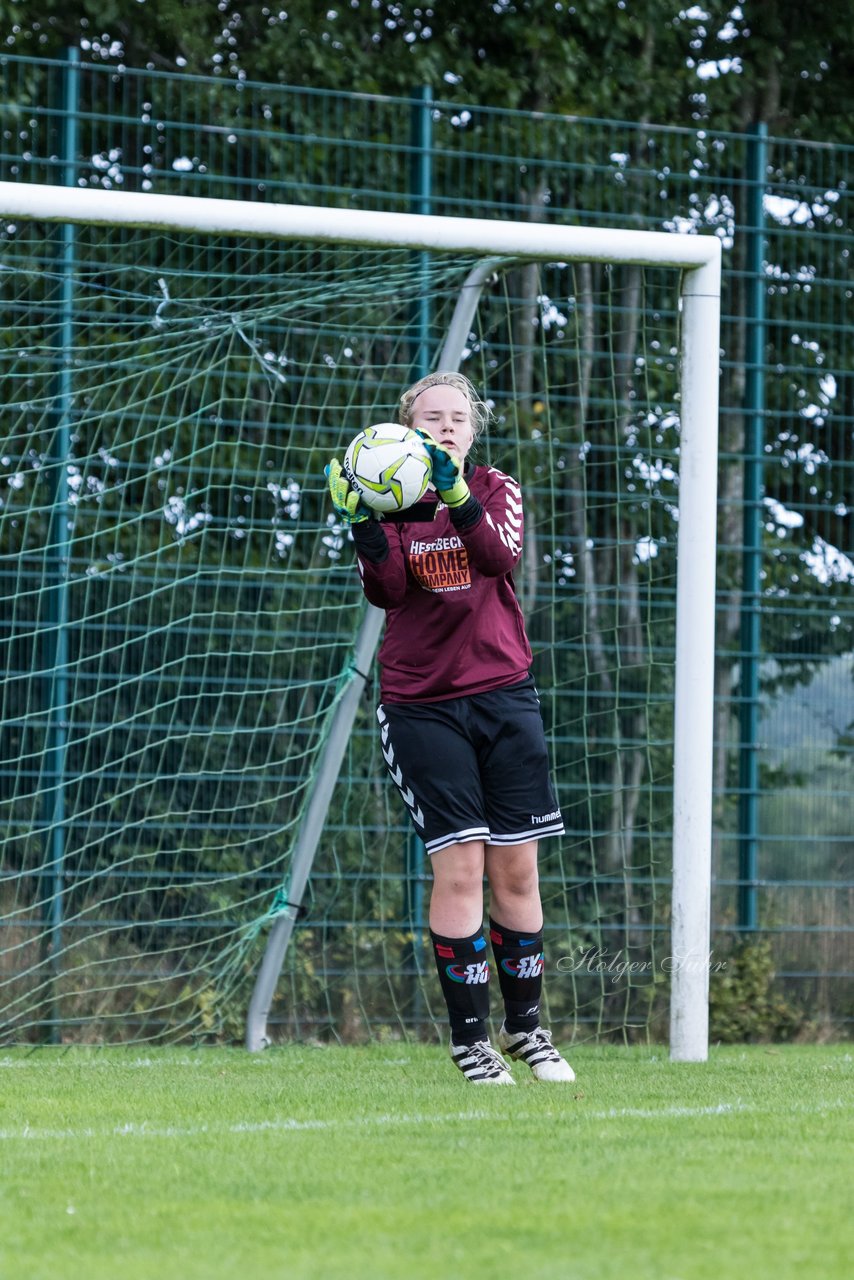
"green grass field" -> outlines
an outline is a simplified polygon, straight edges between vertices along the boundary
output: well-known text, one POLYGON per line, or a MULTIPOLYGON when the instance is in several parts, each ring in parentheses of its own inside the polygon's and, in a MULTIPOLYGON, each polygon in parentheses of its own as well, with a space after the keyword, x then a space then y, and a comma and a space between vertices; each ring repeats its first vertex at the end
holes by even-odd
POLYGON ((664 1049, 579 1047, 570 1055, 579 1076, 575 1086, 541 1086, 514 1065, 519 1087, 474 1087, 466 1082, 439 1048, 396 1044, 362 1049, 293 1047, 251 1057, 241 1050, 13 1050, 0 1053, 1 1280, 214 1280, 262 1276, 431 1278, 497 1274, 597 1280, 848 1279, 852 1265, 852 1053, 849 1046, 716 1049, 707 1064, 670 1064, 664 1049))

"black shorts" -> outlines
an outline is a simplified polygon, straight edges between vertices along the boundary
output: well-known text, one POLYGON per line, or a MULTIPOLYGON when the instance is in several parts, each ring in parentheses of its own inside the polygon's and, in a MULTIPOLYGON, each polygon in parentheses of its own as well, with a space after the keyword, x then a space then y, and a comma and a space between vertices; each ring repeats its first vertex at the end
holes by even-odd
POLYGON ((514 845, 565 832, 550 776, 548 756, 538 696, 532 678, 518 685, 434 703, 382 703, 377 711, 385 760, 417 830, 431 855, 453 843, 481 840, 494 845, 514 845))

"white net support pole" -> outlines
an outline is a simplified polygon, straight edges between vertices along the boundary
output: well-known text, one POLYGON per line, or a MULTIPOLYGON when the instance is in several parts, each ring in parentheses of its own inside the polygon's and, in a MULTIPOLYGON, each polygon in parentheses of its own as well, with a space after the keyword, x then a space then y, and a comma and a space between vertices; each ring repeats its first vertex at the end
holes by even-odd
POLYGON ((680 1061, 703 1061, 708 1054, 708 985, 709 981, 713 675, 715 580, 719 347, 720 243, 718 237, 324 208, 1 182, 0 216, 58 223, 71 223, 406 248, 554 262, 629 263, 682 270, 680 489, 678 541, 672 931, 671 1057, 680 1061))
POLYGON ((247 1013, 245 1043, 249 1052, 257 1052, 269 1046, 268 1021, 270 1008, 325 824, 329 808, 360 701, 366 687, 368 670, 374 659, 385 620, 384 611, 367 604, 356 640, 347 684, 333 711, 329 730, 318 764, 293 851, 285 891, 286 900, 273 922, 247 1013))

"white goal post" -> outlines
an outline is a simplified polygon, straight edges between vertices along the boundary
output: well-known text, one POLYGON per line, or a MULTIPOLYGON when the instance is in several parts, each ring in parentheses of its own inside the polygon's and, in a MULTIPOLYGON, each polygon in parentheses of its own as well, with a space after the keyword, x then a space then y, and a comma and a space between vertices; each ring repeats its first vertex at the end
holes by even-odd
POLYGON ((676 609, 670 1043, 672 1060, 703 1061, 708 1055, 714 644, 721 246, 715 235, 696 235, 375 212, 0 182, 0 216, 56 223, 69 223, 403 248, 553 262, 620 263, 673 268, 680 271, 680 343, 681 389, 676 609))

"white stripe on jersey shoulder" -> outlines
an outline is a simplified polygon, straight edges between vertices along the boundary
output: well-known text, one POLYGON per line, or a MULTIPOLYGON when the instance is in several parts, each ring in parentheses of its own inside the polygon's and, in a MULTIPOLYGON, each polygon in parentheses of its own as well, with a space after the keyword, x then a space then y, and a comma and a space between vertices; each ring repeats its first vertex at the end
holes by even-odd
POLYGON ((502 525, 496 525, 489 512, 485 512, 485 519, 489 525, 512 554, 517 555, 521 552, 521 543, 519 540, 518 531, 512 531, 507 529, 502 525))
POLYGON ((489 475, 495 476, 502 482, 505 504, 503 519, 500 523, 493 519, 489 512, 486 512, 486 522, 515 558, 521 554, 521 534, 523 510, 521 488, 516 480, 496 467, 490 465, 487 469, 489 475))
POLYGON ((521 504, 521 489, 519 483, 512 477, 492 465, 487 468, 489 474, 495 475, 504 482, 505 486, 516 501, 521 504))

